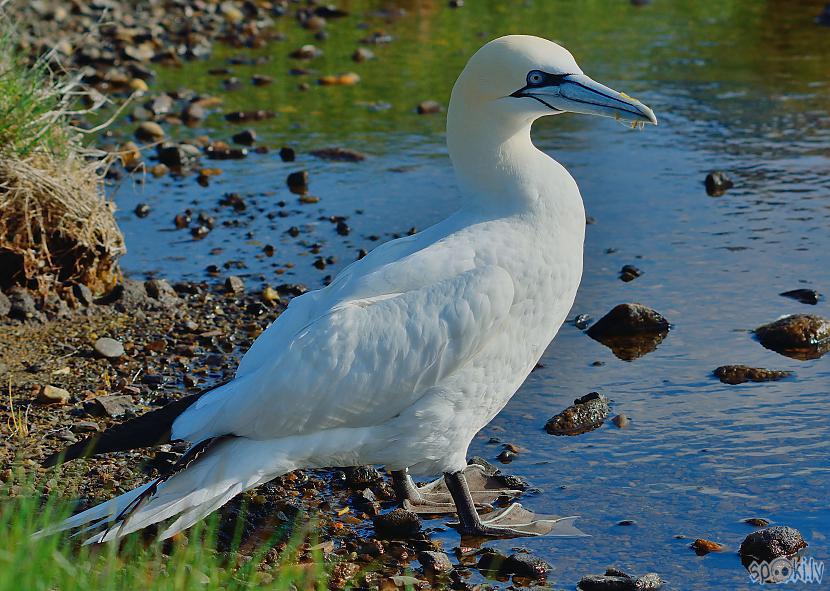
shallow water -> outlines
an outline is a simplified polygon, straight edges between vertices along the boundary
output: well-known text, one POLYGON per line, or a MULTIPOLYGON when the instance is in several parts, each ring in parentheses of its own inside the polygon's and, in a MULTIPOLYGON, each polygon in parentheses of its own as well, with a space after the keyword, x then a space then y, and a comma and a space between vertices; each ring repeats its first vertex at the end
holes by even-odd
MULTIPOLYGON (((297 147, 298 162, 282 163, 275 152, 217 164, 224 173, 204 189, 191 177, 122 185, 116 197, 129 250, 123 265, 134 276, 203 279, 206 265, 241 261, 247 268, 228 271, 245 277, 249 287, 295 281, 317 286, 355 258, 357 251, 413 227, 422 228, 452 212, 457 195, 443 141, 443 115, 417 116, 413 107, 423 99, 447 100, 451 84, 466 59, 484 40, 509 32, 534 33, 564 42, 591 77, 640 98, 655 109, 661 125, 636 133, 609 121, 579 116, 551 117, 535 125, 535 143, 566 165, 580 185, 589 215, 597 221, 586 229, 585 274, 573 312, 599 317, 619 302, 638 301, 661 311, 674 326, 657 350, 630 363, 566 323, 533 374, 504 411, 475 440, 470 452, 492 460, 501 449, 490 437, 528 448, 508 468, 543 490, 522 502, 542 512, 584 516, 578 523, 592 538, 496 541, 490 546, 529 548, 555 566, 550 582, 571 589, 579 578, 613 564, 636 573, 659 571, 673 589, 753 588, 734 551, 751 528, 739 520, 756 516, 799 528, 810 545, 808 555, 828 562, 830 527, 830 357, 801 362, 762 348, 748 331, 781 315, 798 312, 830 315, 827 299, 811 307, 776 295, 802 286, 830 291, 830 30, 812 22, 823 2, 733 1, 720 5, 658 2, 644 7, 605 3, 527 2, 520 4, 478 0, 457 11, 440 2, 407 2, 408 16, 389 20, 376 12, 380 2, 345 2, 354 15, 333 25, 330 39, 319 44, 327 54, 306 66, 322 73, 356 70, 363 78, 357 87, 317 87, 300 93, 287 52, 312 39, 291 23, 278 24, 289 39, 257 52, 218 47, 210 61, 189 64, 182 70, 158 70, 161 88, 187 87, 225 97, 225 110, 267 108, 279 112, 275 119, 253 125, 265 145, 297 147), (544 433, 543 422, 579 396, 593 390, 605 393, 632 422, 625 430, 608 424, 591 433, 565 439, 544 433), (780 382, 727 386, 711 376, 713 368, 728 362, 795 371, 795 377, 780 382), (201 242, 174 228, 172 218, 187 207, 215 214, 219 226, 201 242), (396 37, 392 45, 373 47, 378 59, 360 65, 347 58, 367 32, 359 24, 386 29, 396 37), (244 89, 224 94, 219 77, 206 75, 234 55, 269 56, 266 64, 231 67, 244 89), (302 206, 284 185, 287 172, 307 168, 319 204, 302 206), (308 150, 338 145, 368 153, 362 163, 329 163, 312 158, 308 150), (737 187, 720 197, 707 197, 701 181, 710 169, 730 170, 737 187), (678 535, 724 542, 728 551, 699 558, 678 535), (241 192, 250 207, 241 217, 217 204, 224 191, 241 192), (621 265, 634 263, 645 275, 628 284, 616 278, 621 265), (313 266, 312 243, 338 262, 321 271, 313 266), (352 235, 340 237, 325 216, 347 215, 352 235), (245 82, 252 72, 271 74, 277 79, 271 87, 255 88, 245 82), (151 216, 138 220, 131 211, 139 201, 151 204, 151 216), (265 243, 277 246, 272 258, 261 255, 265 243), (296 240, 285 234, 290 225, 302 228, 296 240), (623 518, 637 521, 632 527, 615 525, 623 518), (288 217, 265 217, 283 208, 288 217), (242 219, 240 228, 220 225, 242 219)), ((215 115, 194 132, 223 137, 238 129, 215 115)), ((457 535, 440 533, 448 548, 458 545, 457 535)))

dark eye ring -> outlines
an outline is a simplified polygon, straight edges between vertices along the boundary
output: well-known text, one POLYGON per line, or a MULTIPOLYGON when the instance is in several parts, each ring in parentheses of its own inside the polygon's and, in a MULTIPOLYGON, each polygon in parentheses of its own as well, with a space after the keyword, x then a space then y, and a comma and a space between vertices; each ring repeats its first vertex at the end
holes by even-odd
POLYGON ((527 78, 527 83, 530 85, 536 85, 540 84, 544 81, 545 77, 544 73, 537 70, 533 70, 528 73, 527 78))

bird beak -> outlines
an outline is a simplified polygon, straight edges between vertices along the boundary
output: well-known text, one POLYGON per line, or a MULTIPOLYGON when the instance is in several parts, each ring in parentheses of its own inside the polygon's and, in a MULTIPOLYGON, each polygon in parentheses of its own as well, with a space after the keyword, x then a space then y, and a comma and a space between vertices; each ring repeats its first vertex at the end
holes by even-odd
POLYGON ((601 84, 582 74, 571 74, 558 77, 557 84, 535 87, 524 87, 520 95, 534 98, 555 110, 611 117, 628 121, 657 124, 657 120, 652 110, 640 101, 601 84))

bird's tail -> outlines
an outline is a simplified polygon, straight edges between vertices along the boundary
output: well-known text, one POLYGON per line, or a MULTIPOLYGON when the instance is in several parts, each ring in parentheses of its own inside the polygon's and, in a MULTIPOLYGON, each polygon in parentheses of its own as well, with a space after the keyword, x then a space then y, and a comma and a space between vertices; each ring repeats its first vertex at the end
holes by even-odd
POLYGON ((173 469, 171 473, 71 517, 53 527, 38 532, 38 536, 71 529, 82 528, 77 534, 95 532, 85 543, 98 543, 116 539, 152 524, 177 517, 160 535, 160 539, 166 539, 191 526, 238 494, 298 467, 290 461, 292 446, 290 440, 256 441, 244 438, 222 437, 194 446, 173 469))

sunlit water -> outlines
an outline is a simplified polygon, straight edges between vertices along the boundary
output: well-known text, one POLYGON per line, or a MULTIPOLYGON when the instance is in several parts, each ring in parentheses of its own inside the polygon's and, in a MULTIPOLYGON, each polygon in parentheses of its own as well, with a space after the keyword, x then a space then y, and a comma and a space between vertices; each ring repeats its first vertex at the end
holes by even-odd
MULTIPOLYGON (((386 22, 373 3, 347 3, 354 15, 333 25, 325 57, 306 66, 322 73, 356 70, 364 78, 357 87, 295 89, 302 78, 288 76, 288 51, 313 39, 290 22, 278 25, 290 38, 258 53, 218 48, 211 61, 159 72, 161 88, 187 87, 225 97, 225 109, 273 108, 279 116, 254 127, 265 146, 292 145, 300 152, 296 163, 282 163, 275 152, 217 164, 225 172, 204 189, 191 177, 123 186, 116 197, 129 250, 123 264, 130 274, 203 280, 206 266, 239 260, 247 267, 226 272, 243 275, 250 287, 294 281, 316 287, 378 241, 438 221, 453 210, 457 194, 443 142, 443 115, 417 116, 413 106, 429 97, 446 102, 451 84, 467 57, 485 40, 506 32, 528 32, 563 41, 591 77, 637 96, 654 108, 661 125, 636 133, 609 121, 577 116, 550 117, 534 127, 535 143, 567 166, 579 184, 593 225, 587 227, 584 277, 573 312, 599 317, 616 304, 632 300, 656 308, 672 322, 673 330, 657 350, 630 363, 567 323, 510 405, 474 441, 470 453, 493 459, 501 449, 490 437, 528 448, 508 468, 542 489, 522 502, 541 512, 583 516, 579 524, 592 538, 495 541, 492 547, 527 547, 553 564, 553 586, 572 588, 581 576, 613 564, 636 573, 659 571, 673 589, 733 589, 753 587, 735 552, 749 528, 740 519, 759 516, 799 528, 809 543, 808 555, 827 561, 830 530, 830 357, 808 361, 792 360, 760 347, 748 331, 783 314, 802 312, 830 315, 827 299, 812 307, 776 295, 799 287, 830 288, 830 30, 812 22, 822 3, 735 1, 721 7, 598 3, 578 9, 565 2, 502 3, 476 0, 461 10, 447 9, 444 2, 407 3, 409 15, 386 22), (624 430, 608 424, 594 432, 567 439, 544 433, 543 422, 579 396, 595 389, 607 395, 633 422, 624 430), (232 55, 268 55, 271 61, 259 66, 230 66, 243 82, 254 72, 273 74, 275 85, 222 94, 220 78, 205 74, 232 55), (713 368, 730 362, 795 371, 795 377, 781 382, 728 386, 711 377, 713 368), (172 217, 187 208, 210 211, 219 226, 201 242, 173 226, 172 217), (381 27, 396 36, 394 44, 374 48, 378 59, 361 65, 347 60, 358 39, 381 27), (303 205, 284 187, 286 173, 307 168, 319 204, 303 205), (307 155, 308 150, 335 145, 364 151, 369 157, 362 163, 327 163, 307 155), (701 180, 711 168, 730 171, 737 187, 718 199, 706 196, 701 180), (729 551, 698 558, 679 535, 722 541, 729 551), (250 206, 241 216, 217 203, 227 190, 242 193, 250 206), (628 284, 616 278, 621 265, 634 263, 645 275, 628 284), (338 262, 321 271, 313 266, 312 243, 338 262), (352 234, 342 238, 325 216, 346 215, 352 234), (149 218, 137 219, 131 211, 141 201, 153 208, 149 218), (277 247, 273 258, 262 255, 264 243, 277 247), (303 230, 297 239, 285 234, 290 225, 303 230), (283 208, 288 217, 266 216, 283 208)), ((235 128, 216 115, 194 132, 226 138, 235 128)), ((450 530, 439 534, 451 549, 459 540, 450 530)))

